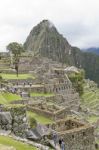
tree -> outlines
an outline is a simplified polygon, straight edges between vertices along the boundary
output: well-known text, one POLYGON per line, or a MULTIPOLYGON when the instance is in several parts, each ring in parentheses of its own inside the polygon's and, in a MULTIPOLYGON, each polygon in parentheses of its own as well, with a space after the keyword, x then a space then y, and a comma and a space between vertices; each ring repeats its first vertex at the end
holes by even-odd
POLYGON ((83 94, 83 89, 84 85, 83 87, 84 82, 85 74, 84 70, 79 70, 79 73, 71 73, 69 76, 70 81, 72 82, 73 86, 77 92, 78 92, 80 96, 83 94))
POLYGON ((22 52, 24 52, 24 50, 23 45, 16 42, 13 42, 7 45, 7 50, 14 55, 14 61, 15 69, 18 77, 18 75, 19 61, 19 58, 22 52))

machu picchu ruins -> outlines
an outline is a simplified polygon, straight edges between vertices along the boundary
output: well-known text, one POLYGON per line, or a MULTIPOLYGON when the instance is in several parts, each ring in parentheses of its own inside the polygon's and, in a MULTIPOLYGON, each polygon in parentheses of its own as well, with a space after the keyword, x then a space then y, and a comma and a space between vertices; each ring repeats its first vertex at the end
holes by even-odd
MULTIPOLYGON (((74 57, 74 49, 62 35, 58 33, 57 29, 49 20, 44 20, 33 28, 23 45, 16 42, 10 43, 7 47, 8 52, 0 53, 0 135, 1 139, 5 137, 15 142, 20 142, 33 150, 88 150, 92 150, 99 149, 98 140, 99 142, 99 107, 99 101, 97 105, 93 100, 88 102, 90 93, 95 93, 91 96, 95 95, 95 101, 98 101, 99 95, 95 92, 98 91, 98 85, 93 81, 86 79, 84 68, 81 63, 82 59, 81 60, 77 60, 78 55, 74 57), (61 149, 63 143, 65 145, 65 149, 61 149), (80 62, 79 67, 78 62, 80 62), (58 142, 61 141, 61 144, 58 142)), ((17 150, 12 144, 12 147, 8 146, 8 150, 17 150)), ((2 150, 5 146, 2 141, 0 144, 0 149, 2 146, 2 150)))
MULTIPOLYGON (((54 149, 55 147, 51 138, 51 137, 54 132, 58 134, 58 138, 62 137, 64 140, 68 150, 86 150, 94 150, 94 128, 90 124, 82 122, 78 119, 73 118, 73 111, 75 112, 79 111, 80 107, 80 99, 79 95, 74 88, 68 76, 71 72, 79 72, 80 70, 76 68, 70 69, 67 66, 47 58, 36 56, 31 57, 32 56, 27 56, 20 57, 19 66, 19 76, 23 74, 28 75, 26 79, 10 78, 6 79, 2 78, 6 81, 1 82, 1 93, 10 93, 15 94, 20 96, 20 99, 15 99, 4 104, 1 104, 0 111, 1 120, 0 124, 0 128, 3 130, 10 131, 9 134, 13 133, 17 136, 23 137, 24 138, 28 138, 29 140, 33 140, 38 143, 39 141, 42 145, 46 145, 43 149, 50 144, 54 149), (42 116, 49 119, 46 123, 42 123, 35 119, 35 115, 38 114, 38 116, 42 116), (34 119, 32 116, 33 113, 34 119), (44 142, 45 136, 46 138, 44 142)), ((16 76, 15 70, 10 68, 9 72, 6 70, 2 70, 1 75, 3 74, 7 75, 7 74, 16 76)), ((9 56, 9 62, 11 62, 10 55, 9 56)))

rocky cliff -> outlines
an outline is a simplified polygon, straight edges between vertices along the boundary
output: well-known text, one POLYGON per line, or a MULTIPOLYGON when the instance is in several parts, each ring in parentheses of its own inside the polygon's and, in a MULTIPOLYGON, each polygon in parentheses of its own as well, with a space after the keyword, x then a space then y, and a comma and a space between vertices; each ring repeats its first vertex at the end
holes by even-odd
POLYGON ((64 37, 60 34, 58 32, 54 25, 49 21, 48 20, 44 20, 41 22, 36 26, 32 29, 24 44, 25 49, 28 51, 32 51, 34 55, 39 55, 44 56, 50 58, 51 58, 54 60, 60 61, 60 62, 69 64, 70 65, 74 65, 78 67, 78 68, 82 68, 85 69, 86 73, 86 77, 99 83, 99 75, 98 77, 99 69, 99 56, 96 55, 91 53, 83 52, 78 48, 74 47, 72 47, 64 37))

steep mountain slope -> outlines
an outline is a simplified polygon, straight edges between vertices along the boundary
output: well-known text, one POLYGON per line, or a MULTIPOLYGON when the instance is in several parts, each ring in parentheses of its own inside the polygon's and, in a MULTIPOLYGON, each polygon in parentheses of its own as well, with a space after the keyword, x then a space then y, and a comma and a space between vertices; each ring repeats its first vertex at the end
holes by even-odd
POLYGON ((27 39, 24 45, 25 49, 30 51, 34 51, 32 52, 36 55, 37 54, 50 58, 54 58, 52 59, 63 62, 69 62, 67 61, 73 62, 73 58, 71 58, 71 55, 69 60, 69 55, 71 52, 71 47, 67 40, 60 34, 58 32, 54 25, 49 21, 47 20, 43 20, 42 22, 33 28, 33 29, 30 33, 30 34, 27 39))
POLYGON ((79 49, 75 47, 75 49, 73 46, 72 53, 74 60, 75 63, 74 64, 79 68, 83 68, 85 71, 86 78, 88 78, 92 80, 93 80, 99 84, 99 56, 91 53, 79 51, 81 50, 79 49))
POLYGON ((79 48, 73 47, 69 44, 67 40, 60 34, 58 32, 54 25, 49 21, 48 20, 44 20, 41 22, 36 26, 32 29, 28 37, 27 38, 26 42, 24 44, 25 49, 28 51, 32 51, 34 55, 39 55, 44 56, 50 58, 51 58, 54 60, 60 61, 60 62, 69 64, 70 65, 74 65, 78 67, 79 68, 84 68, 86 72, 86 77, 99 83, 99 75, 98 77, 99 69, 99 56, 96 55, 91 53, 86 52, 82 52, 79 48))
POLYGON ((98 88, 96 83, 93 81, 89 80, 85 80, 84 87, 84 91, 81 97, 81 105, 83 105, 85 107, 90 109, 90 110, 98 113, 99 111, 99 88, 98 88))

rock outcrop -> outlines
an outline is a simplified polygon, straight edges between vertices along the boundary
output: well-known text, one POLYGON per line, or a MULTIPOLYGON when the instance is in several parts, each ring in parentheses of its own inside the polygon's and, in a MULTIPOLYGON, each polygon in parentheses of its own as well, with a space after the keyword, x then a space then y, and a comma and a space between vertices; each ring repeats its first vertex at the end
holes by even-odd
POLYGON ((0 129, 7 130, 11 130, 12 124, 12 117, 10 113, 11 112, 0 112, 0 129))
POLYGON ((14 106, 10 107, 6 108, 6 107, 3 108, 4 110, 0 112, 0 130, 4 130, 8 131, 8 130, 12 132, 16 135, 18 136, 25 137, 25 133, 28 129, 29 125, 28 127, 28 121, 26 115, 26 109, 23 105, 22 107, 20 106, 17 107, 17 106, 12 107, 14 106))

